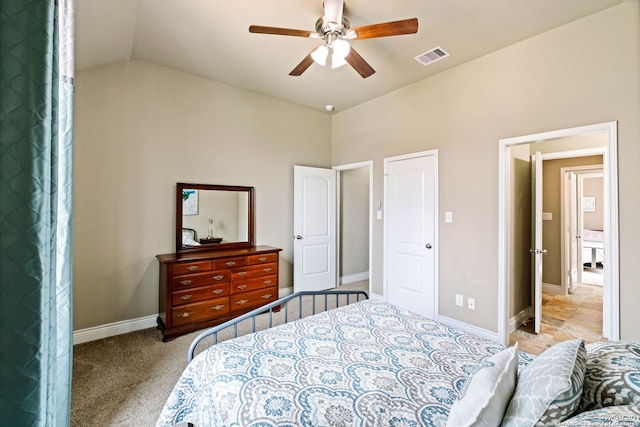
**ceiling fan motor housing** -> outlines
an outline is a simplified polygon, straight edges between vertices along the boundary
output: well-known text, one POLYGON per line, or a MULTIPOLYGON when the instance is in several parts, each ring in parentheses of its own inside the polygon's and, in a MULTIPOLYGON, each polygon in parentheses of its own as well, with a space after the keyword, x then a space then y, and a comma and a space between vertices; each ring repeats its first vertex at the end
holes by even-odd
POLYGON ((348 19, 343 16, 341 25, 331 21, 325 22, 323 17, 318 18, 315 27, 316 31, 321 38, 326 40, 329 34, 335 34, 338 36, 333 39, 340 37, 346 37, 347 32, 350 28, 350 23, 348 19))

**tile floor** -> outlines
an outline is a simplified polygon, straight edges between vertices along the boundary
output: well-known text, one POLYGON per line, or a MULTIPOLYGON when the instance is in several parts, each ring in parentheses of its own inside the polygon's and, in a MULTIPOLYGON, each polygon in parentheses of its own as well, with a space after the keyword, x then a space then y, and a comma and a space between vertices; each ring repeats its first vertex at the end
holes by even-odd
POLYGON ((552 345, 562 341, 577 338, 585 339, 585 343, 606 340, 602 335, 602 287, 583 284, 578 286, 574 293, 565 296, 543 293, 542 302, 542 310, 541 329, 539 334, 533 333, 534 323, 532 319, 521 326, 510 335, 510 344, 513 345, 517 340, 520 349, 533 354, 538 354, 552 345))

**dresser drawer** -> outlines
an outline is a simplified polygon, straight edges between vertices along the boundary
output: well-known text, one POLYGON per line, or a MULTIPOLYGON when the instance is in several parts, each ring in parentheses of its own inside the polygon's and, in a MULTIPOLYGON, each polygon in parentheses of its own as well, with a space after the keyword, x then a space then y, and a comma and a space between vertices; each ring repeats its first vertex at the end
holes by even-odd
POLYGON ((278 254, 276 253, 267 253, 269 254, 252 255, 247 257, 248 259, 248 263, 249 265, 269 263, 275 263, 278 258, 278 254))
POLYGON ((172 326, 175 327, 185 325, 218 317, 225 314, 229 313, 229 297, 222 297, 203 302, 193 304, 189 304, 176 308, 172 309, 172 326))
POLYGON ((177 306, 211 299, 229 295, 230 285, 226 283, 178 291, 172 293, 172 302, 173 306, 177 306))
POLYGON ((233 258, 228 258, 213 260, 213 269, 223 269, 227 268, 241 267, 247 265, 247 257, 231 257, 233 258))
POLYGON ((232 269, 231 274, 231 279, 234 280, 242 279, 246 279, 268 275, 277 274, 277 263, 267 263, 269 264, 247 266, 242 268, 232 269))
POLYGON ((176 263, 171 266, 171 276, 181 275, 200 272, 204 271, 208 271, 213 269, 213 264, 211 260, 207 260, 203 261, 187 262, 176 263))
POLYGON ((230 298, 231 311, 245 310, 263 305, 276 300, 278 296, 278 289, 274 287, 236 294, 232 294, 230 298))
POLYGON ((273 286, 277 284, 277 277, 273 275, 271 276, 267 276, 250 279, 244 279, 231 282, 231 293, 236 294, 240 292, 246 292, 264 288, 273 286))
POLYGON ((205 273, 195 274, 173 277, 171 282, 173 291, 183 289, 228 282, 230 278, 230 274, 229 270, 216 270, 205 273))

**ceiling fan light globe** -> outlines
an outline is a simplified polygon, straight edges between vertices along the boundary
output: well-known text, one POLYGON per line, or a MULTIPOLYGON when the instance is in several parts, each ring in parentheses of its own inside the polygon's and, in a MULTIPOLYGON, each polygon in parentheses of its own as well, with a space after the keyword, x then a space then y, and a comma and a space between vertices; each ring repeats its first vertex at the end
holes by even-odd
POLYGON ((347 56, 350 50, 350 45, 346 40, 340 39, 338 39, 333 42, 332 50, 333 48, 333 54, 334 58, 339 56, 342 60, 343 59, 347 56))
POLYGON ((345 58, 339 56, 334 53, 332 56, 331 61, 331 68, 333 69, 338 68, 347 64, 345 58))
POLYGON ((325 46, 323 45, 314 50, 311 54, 312 59, 317 63, 323 67, 326 63, 327 58, 329 49, 325 46))

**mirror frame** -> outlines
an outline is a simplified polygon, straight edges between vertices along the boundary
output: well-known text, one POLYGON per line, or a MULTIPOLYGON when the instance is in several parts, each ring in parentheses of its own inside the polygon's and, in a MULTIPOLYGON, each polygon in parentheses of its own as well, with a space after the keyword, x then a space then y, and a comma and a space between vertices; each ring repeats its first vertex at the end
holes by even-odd
POLYGON ((246 248, 255 246, 254 222, 254 187, 222 185, 196 184, 188 183, 177 183, 176 188, 176 253, 211 251, 240 248, 246 248), (239 242, 217 243, 203 244, 199 246, 183 246, 182 241, 183 215, 182 214, 183 206, 182 193, 184 189, 208 190, 225 191, 246 192, 248 196, 248 241, 239 242))

